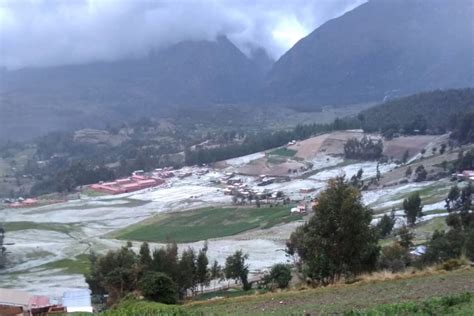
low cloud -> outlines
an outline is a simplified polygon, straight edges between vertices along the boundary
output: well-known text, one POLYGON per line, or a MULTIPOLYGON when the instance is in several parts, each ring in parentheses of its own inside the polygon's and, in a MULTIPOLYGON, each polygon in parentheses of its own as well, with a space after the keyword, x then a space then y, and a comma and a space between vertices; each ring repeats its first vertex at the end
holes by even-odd
POLYGON ((366 0, 263 0, 257 1, 243 0, 89 0, 0 0, 0 65, 11 69, 29 66, 43 66, 67 64, 77 64, 98 61, 110 61, 122 58, 145 56, 151 49, 158 49, 185 40, 213 40, 219 35, 225 35, 245 53, 249 54, 254 48, 263 47, 271 57, 277 59, 297 41, 323 23, 344 13, 365 2, 366 0))

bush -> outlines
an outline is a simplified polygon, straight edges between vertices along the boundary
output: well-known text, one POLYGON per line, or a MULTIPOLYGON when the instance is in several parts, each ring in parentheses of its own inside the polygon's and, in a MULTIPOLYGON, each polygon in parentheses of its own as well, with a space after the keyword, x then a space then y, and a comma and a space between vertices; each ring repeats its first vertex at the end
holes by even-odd
POLYGON ((139 283, 139 289, 142 293, 145 298, 155 301, 167 304, 175 304, 177 300, 177 294, 176 285, 169 276, 163 273, 157 272, 147 272, 141 279, 139 283))
POLYGON ((267 285, 271 284, 275 284, 279 289, 287 288, 292 277, 291 274, 291 268, 289 265, 283 264, 277 264, 272 267, 269 275, 265 277, 265 282, 267 285))
POLYGON ((410 257, 407 248, 403 247, 398 243, 393 244, 382 248, 381 255, 379 263, 379 267, 382 269, 386 269, 395 272, 403 271, 410 262, 410 257))
POLYGON ((461 259, 449 259, 441 264, 441 269, 448 271, 450 271, 458 269, 466 264, 466 261, 461 259))

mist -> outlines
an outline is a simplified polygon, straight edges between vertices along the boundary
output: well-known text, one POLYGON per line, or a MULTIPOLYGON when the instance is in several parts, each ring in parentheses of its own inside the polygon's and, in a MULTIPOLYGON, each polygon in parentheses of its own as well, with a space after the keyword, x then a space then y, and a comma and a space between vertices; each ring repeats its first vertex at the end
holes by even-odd
POLYGON ((159 1, 145 0, 0 0, 0 66, 10 69, 85 63, 97 61, 112 61, 125 58, 135 58, 146 55, 149 51, 159 49, 184 40, 212 40, 221 35, 225 35, 248 56, 257 48, 264 48, 272 59, 277 59, 300 39, 328 20, 339 16, 365 2, 367 0, 300 0, 253 1, 199 0, 179 1, 163 0, 159 1))

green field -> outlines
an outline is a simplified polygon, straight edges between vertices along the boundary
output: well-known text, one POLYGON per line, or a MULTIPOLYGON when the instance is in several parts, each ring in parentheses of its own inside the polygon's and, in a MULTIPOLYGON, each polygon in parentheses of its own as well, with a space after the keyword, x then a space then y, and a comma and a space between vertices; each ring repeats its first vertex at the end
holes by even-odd
POLYGON ((303 219, 301 215, 290 215, 290 206, 253 208, 243 207, 215 208, 203 208, 184 212, 164 214, 136 225, 127 228, 113 235, 117 238, 128 240, 159 242, 165 242, 169 240, 175 241, 179 243, 186 242, 190 242, 234 235, 249 230, 257 228, 266 229, 281 223, 284 223, 303 219))
POLYGON ((86 274, 89 270, 89 256, 85 254, 82 254, 72 259, 64 259, 56 261, 51 262, 41 266, 38 268, 55 269, 62 269, 68 274, 86 274))
POLYGON ((268 153, 268 155, 274 155, 286 157, 293 157, 297 152, 296 150, 285 148, 287 147, 282 147, 277 149, 276 149, 268 153))
POLYGON ((74 229, 71 224, 55 223, 42 223, 36 222, 23 221, 19 222, 4 222, 3 225, 4 229, 8 232, 26 230, 30 229, 45 230, 54 231, 66 234, 70 232, 74 229))

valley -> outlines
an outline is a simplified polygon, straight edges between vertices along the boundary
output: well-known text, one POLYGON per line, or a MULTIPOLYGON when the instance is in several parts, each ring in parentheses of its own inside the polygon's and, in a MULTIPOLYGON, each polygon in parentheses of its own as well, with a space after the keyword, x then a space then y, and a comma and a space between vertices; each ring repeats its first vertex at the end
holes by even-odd
MULTIPOLYGON (((384 142, 384 150, 396 157, 407 150, 411 151, 409 163, 403 164, 392 159, 382 163, 344 159, 343 144, 351 137, 362 138, 362 131, 345 131, 324 134, 278 148, 225 161, 204 167, 187 167, 177 172, 191 175, 183 178, 173 177, 158 187, 124 194, 94 196, 88 189, 66 202, 29 208, 12 209, 8 207, 0 210, 0 220, 8 231, 5 241, 10 243, 7 267, 0 275, 3 284, 55 296, 69 289, 87 287, 82 274, 87 271, 87 264, 83 257, 91 251, 103 253, 132 241, 135 250, 142 241, 148 241, 151 248, 160 247, 168 240, 177 240, 180 251, 188 247, 199 248, 206 239, 209 243, 208 257, 222 264, 227 256, 239 249, 249 254, 250 278, 257 278, 273 264, 288 261, 284 251, 286 241, 292 232, 311 215, 290 214, 290 208, 309 201, 324 189, 329 178, 344 175, 348 180, 362 168, 362 181, 368 183, 377 176, 377 168, 381 174, 380 184, 367 187, 362 193, 363 202, 375 211, 374 224, 384 214, 388 214, 392 208, 396 209, 396 228, 405 222, 401 203, 411 192, 420 192, 425 216, 418 221, 415 244, 427 240, 435 228, 443 228, 441 219, 447 216, 444 200, 451 185, 448 176, 434 181, 410 182, 405 175, 406 168, 424 164, 430 175, 439 172, 439 160, 456 160, 459 149, 441 154, 433 154, 429 149, 446 141, 446 136, 413 136, 384 142), (279 192, 288 199, 288 203, 273 198, 261 199, 261 208, 256 208, 255 201, 237 200, 225 194, 226 184, 218 179, 227 179, 230 175, 254 192, 279 192), (277 180, 264 186, 258 186, 262 174, 277 180), (425 148, 425 156, 419 154, 425 148)), ((227 284, 213 284, 221 288, 227 284)))

